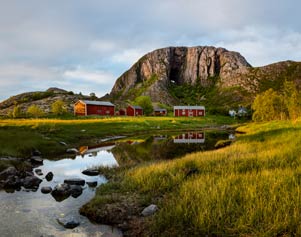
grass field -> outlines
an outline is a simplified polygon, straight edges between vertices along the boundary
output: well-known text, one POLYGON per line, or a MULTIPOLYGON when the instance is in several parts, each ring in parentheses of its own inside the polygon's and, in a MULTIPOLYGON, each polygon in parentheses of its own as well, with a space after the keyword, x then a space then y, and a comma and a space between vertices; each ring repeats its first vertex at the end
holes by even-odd
POLYGON ((224 124, 229 124, 237 122, 228 117, 216 116, 207 116, 203 118, 184 118, 162 117, 129 117, 95 118, 57 119, 16 119, 0 120, 0 156, 5 156, 26 157, 30 155, 32 149, 37 149, 41 151, 44 157, 52 157, 65 152, 66 148, 58 143, 62 141, 68 144, 68 147, 77 147, 83 145, 91 145, 98 142, 102 138, 109 136, 124 135, 131 135, 139 133, 145 133, 154 131, 165 130, 192 129, 201 128, 207 126, 214 126, 224 124))
POLYGON ((272 236, 301 236, 301 120, 293 122, 285 121, 279 121, 267 123, 251 123, 238 129, 246 134, 239 136, 234 144, 228 147, 214 151, 210 151, 191 154, 179 159, 151 164, 147 164, 125 171, 115 183, 109 183, 99 188, 96 196, 89 204, 85 206, 86 212, 93 212, 106 202, 107 194, 111 192, 119 192, 130 197, 134 193, 143 199, 146 205, 156 201, 160 209, 147 225, 148 235, 159 236, 272 236))

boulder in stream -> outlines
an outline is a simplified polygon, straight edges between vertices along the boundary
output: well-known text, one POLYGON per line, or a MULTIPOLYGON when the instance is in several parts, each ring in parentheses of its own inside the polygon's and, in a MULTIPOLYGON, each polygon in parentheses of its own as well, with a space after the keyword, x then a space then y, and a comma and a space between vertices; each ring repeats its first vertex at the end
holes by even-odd
POLYGON ((82 186, 78 185, 70 185, 71 191, 71 196, 75 198, 79 197, 82 193, 83 191, 83 190, 82 186))
POLYGON ((64 200, 70 196, 71 194, 71 188, 69 184, 65 183, 61 184, 59 184, 55 186, 51 193, 51 194, 56 201, 60 202, 64 200))
POLYGON ((65 217, 59 218, 57 219, 58 223, 65 227, 65 228, 72 229, 80 225, 80 220, 77 218, 73 216, 67 216, 65 217))
POLYGON ((35 173, 40 176, 43 175, 42 170, 41 169, 37 169, 36 168, 35 173))
POLYGON ((99 171, 96 169, 90 168, 92 169, 87 169, 83 171, 82 170, 82 174, 89 176, 95 176, 99 175, 99 171))
POLYGON ((45 177, 48 182, 52 180, 54 175, 53 174, 52 172, 48 172, 45 177))
POLYGON ((75 179, 66 179, 65 178, 64 183, 71 185, 80 185, 84 186, 85 184, 85 180, 83 179, 77 178, 73 178, 75 179))
POLYGON ((35 176, 28 176, 24 178, 22 184, 25 187, 23 188, 30 189, 38 189, 39 185, 42 181, 42 180, 35 176))
POLYGON ((98 182, 96 181, 92 181, 88 182, 89 181, 86 182, 89 187, 91 188, 95 188, 97 186, 98 182))
POLYGON ((12 166, 10 167, 9 167, 4 170, 0 173, 0 180, 2 180, 6 179, 10 176, 14 176, 17 175, 18 172, 16 168, 12 166))
POLYGON ((43 187, 42 186, 41 191, 43 194, 47 194, 52 192, 52 188, 49 186, 45 186, 47 187, 43 187))

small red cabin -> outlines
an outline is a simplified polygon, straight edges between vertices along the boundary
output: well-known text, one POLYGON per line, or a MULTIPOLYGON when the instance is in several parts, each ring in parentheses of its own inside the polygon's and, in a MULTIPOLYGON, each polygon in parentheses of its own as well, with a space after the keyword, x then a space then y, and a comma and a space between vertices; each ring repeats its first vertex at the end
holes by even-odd
POLYGON ((129 116, 141 116, 143 115, 143 111, 142 107, 138 106, 135 106, 129 105, 126 110, 126 114, 129 116))
POLYGON ((157 116, 166 116, 167 114, 167 110, 165 109, 157 108, 159 109, 154 109, 154 115, 157 116))
POLYGON ((203 106, 174 106, 174 116, 176 117, 180 116, 189 117, 194 117, 205 116, 205 107, 203 106))
POLYGON ((112 103, 104 101, 92 101, 84 100, 80 100, 74 104, 74 114, 77 115, 85 116, 90 115, 96 115, 109 116, 113 116, 115 112, 115 105, 112 104, 112 103))

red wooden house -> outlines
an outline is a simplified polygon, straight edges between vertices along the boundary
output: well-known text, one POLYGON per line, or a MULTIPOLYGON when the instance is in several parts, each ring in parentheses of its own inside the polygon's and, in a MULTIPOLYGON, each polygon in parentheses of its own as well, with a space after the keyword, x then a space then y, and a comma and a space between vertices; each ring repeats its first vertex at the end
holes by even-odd
POLYGON ((174 116, 176 117, 180 116, 189 117, 194 117, 205 116, 205 107, 203 106, 174 106, 174 116))
POLYGON ((143 111, 142 107, 138 106, 135 106, 129 105, 126 110, 126 115, 129 116, 141 116, 143 115, 143 111))
POLYGON ((166 109, 156 108, 158 109, 154 109, 154 115, 157 116, 166 116, 167 114, 167 110, 166 109))
POLYGON ((104 101, 92 101, 84 100, 80 100, 74 104, 74 114, 77 115, 87 116, 88 115, 96 115, 109 116, 113 116, 115 112, 115 105, 112 104, 112 103, 104 101))

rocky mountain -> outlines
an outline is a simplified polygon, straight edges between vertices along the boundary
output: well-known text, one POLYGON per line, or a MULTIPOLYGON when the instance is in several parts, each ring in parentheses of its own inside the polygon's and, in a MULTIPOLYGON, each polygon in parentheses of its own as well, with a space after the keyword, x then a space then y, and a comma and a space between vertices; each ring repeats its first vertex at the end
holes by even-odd
POLYGON ((285 80, 295 80, 297 84, 300 84, 301 72, 301 63, 289 61, 277 63, 263 67, 252 67, 243 56, 236 52, 229 51, 223 48, 207 47, 200 47, 170 47, 156 50, 145 55, 128 70, 118 78, 110 93, 106 98, 113 100, 117 104, 127 100, 134 100, 137 96, 144 95, 150 96, 153 102, 156 102, 169 105, 182 104, 203 104, 212 110, 225 110, 240 105, 249 106, 257 93, 270 88, 280 89, 285 80))
POLYGON ((0 115, 7 115, 11 111, 12 111, 15 105, 19 105, 23 112, 26 112, 27 108, 32 105, 36 105, 40 108, 46 113, 49 113, 51 110, 51 106, 55 101, 60 100, 64 101, 68 111, 72 113, 73 111, 73 107, 74 103, 80 99, 93 100, 97 100, 98 98, 94 96, 86 96, 79 94, 75 94, 71 91, 67 91, 62 89, 56 88, 50 88, 45 91, 39 91, 23 93, 18 95, 13 96, 6 100, 0 103, 0 115))

